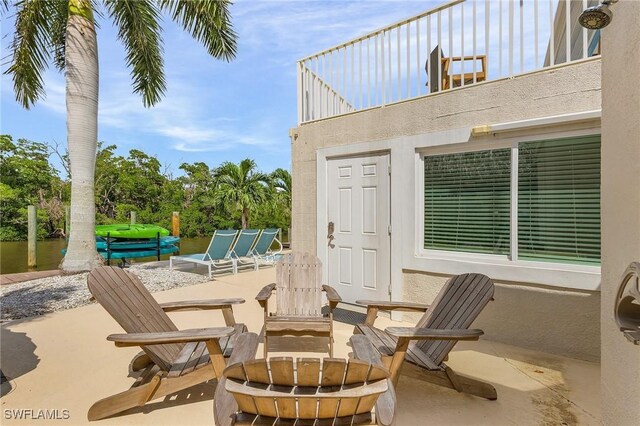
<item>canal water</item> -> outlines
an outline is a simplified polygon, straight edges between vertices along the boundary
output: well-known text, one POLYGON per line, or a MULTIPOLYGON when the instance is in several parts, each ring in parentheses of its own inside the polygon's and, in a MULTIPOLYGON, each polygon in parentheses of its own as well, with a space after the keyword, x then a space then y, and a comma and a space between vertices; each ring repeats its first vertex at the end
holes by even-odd
MULTIPOLYGON (((23 272, 28 271, 27 264, 27 241, 19 241, 17 242, 0 242, 0 274, 5 274, 23 272)), ((49 240, 38 241, 37 248, 37 266, 34 270, 42 271, 47 270, 57 269, 60 262, 63 256, 61 252, 66 246, 66 241, 63 239, 53 239, 49 240)), ((195 238, 184 238, 180 240, 180 253, 186 254, 199 253, 203 253, 207 248, 211 238, 209 237, 199 237, 195 238)), ((136 263, 155 261, 157 257, 153 256, 148 258, 140 258, 134 259, 136 263)), ((162 260, 168 259, 169 255, 161 256, 162 260)))

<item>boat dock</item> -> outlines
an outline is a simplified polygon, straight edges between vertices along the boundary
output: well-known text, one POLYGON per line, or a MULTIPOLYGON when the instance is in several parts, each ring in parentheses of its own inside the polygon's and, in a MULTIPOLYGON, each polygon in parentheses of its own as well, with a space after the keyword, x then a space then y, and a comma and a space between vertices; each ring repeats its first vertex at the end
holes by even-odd
POLYGON ((6 274, 0 275, 0 286, 9 285, 32 280, 42 278, 61 275, 61 271, 56 269, 57 270, 35 271, 18 273, 6 274))

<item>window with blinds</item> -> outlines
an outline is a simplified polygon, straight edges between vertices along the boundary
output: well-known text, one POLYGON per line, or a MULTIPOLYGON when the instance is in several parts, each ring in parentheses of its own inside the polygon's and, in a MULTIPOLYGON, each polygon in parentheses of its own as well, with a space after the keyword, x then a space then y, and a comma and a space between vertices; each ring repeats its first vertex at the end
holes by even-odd
POLYGON ((600 135, 586 137, 523 143, 519 145, 518 162, 518 255, 520 259, 598 264, 600 260, 600 135))
POLYGON ((507 255, 510 250, 510 149, 499 149, 495 150, 430 156, 424 156, 424 249, 433 249, 507 255))

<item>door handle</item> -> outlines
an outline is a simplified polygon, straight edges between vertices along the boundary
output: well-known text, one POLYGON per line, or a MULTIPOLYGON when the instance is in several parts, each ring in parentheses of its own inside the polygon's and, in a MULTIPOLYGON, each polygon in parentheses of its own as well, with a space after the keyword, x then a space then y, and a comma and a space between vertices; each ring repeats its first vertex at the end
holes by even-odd
POLYGON ((333 221, 328 222, 327 233, 328 245, 330 248, 334 248, 335 246, 332 242, 335 238, 333 234, 335 229, 335 226, 333 221))

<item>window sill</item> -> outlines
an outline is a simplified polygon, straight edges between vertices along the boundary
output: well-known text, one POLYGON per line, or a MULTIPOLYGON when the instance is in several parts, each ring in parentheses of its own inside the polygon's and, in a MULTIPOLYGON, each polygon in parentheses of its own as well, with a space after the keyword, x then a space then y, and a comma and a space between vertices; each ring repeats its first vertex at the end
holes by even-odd
POLYGON ((485 255, 469 253, 459 253, 435 251, 425 251, 409 258, 403 268, 442 274, 482 273, 497 281, 509 281, 551 286, 560 288, 590 291, 600 291, 600 267, 594 266, 525 261, 512 261, 504 256, 485 255))

